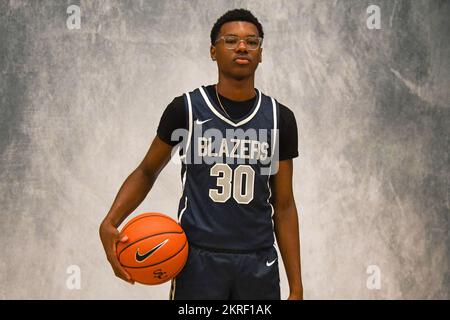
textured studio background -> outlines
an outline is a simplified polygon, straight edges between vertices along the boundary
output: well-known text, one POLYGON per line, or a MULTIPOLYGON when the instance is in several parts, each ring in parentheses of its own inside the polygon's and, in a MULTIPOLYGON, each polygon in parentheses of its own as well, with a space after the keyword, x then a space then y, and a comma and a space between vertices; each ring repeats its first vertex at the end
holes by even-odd
MULTIPOLYGON (((0 240, 2 244, 0 264, 0 298, 131 299, 168 299, 169 283, 157 287, 131 286, 116 278, 105 257, 98 235, 98 227, 122 183, 144 156, 154 135, 163 110, 173 98, 200 85, 217 82, 217 70, 209 55, 209 34, 214 21, 228 9, 243 7, 252 10, 262 23, 266 34, 262 62, 257 71, 255 86, 293 109, 299 126, 300 157, 295 160, 295 195, 300 217, 303 278, 306 299, 375 299, 450 298, 449 188, 450 66, 450 1, 327 1, 305 0, 293 1, 50 1, 0 0, 0 240), (72 4, 81 6, 81 29, 68 30, 66 8, 72 4), (367 29, 367 7, 373 3, 381 8, 381 30, 367 29), (69 265, 78 265, 81 271, 81 290, 70 290, 66 285, 69 265), (371 264, 379 267, 381 288, 371 291, 366 285, 371 264)), ((181 186, 178 165, 170 162, 137 212, 160 211, 175 217, 181 186)), ((281 267, 282 295, 288 296, 286 276, 281 267)))

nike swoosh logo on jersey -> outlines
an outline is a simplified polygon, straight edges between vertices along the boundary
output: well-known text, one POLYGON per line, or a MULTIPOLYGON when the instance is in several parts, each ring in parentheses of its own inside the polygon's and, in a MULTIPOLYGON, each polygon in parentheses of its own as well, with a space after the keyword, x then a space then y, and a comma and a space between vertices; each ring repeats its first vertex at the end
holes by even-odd
POLYGON ((270 262, 266 261, 266 266, 269 267, 273 265, 277 259, 276 257, 272 262, 270 262))
POLYGON ((196 119, 195 122, 197 124, 202 124, 207 122, 213 119, 211 118, 203 121, 198 120, 200 119, 196 119))
POLYGON ((154 247, 144 254, 141 255, 139 252, 139 248, 137 249, 135 258, 137 262, 142 262, 163 246, 170 240, 168 239, 165 240, 154 247))

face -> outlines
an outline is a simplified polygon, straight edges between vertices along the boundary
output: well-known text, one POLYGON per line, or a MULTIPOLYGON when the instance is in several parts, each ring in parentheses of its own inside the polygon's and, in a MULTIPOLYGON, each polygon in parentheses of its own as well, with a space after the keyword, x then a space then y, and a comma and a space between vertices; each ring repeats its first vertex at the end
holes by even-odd
MULTIPOLYGON (((235 49, 229 49, 225 47, 225 43, 223 38, 210 47, 210 52, 212 59, 217 61, 219 72, 236 79, 242 79, 253 75, 259 63, 262 62, 262 50, 261 46, 255 50, 249 50, 244 41, 240 41, 238 45, 235 49), (239 56, 243 59, 238 59, 239 56)), ((255 25, 249 22, 239 21, 233 21, 223 24, 217 38, 218 39, 222 36, 231 35, 235 35, 242 39, 251 36, 259 37, 258 31, 255 25)))

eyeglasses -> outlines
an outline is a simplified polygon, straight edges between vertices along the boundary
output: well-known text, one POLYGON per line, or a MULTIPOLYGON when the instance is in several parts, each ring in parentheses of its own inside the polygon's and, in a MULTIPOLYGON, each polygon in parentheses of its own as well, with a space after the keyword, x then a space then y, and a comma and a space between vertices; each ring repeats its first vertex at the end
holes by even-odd
POLYGON ((215 42, 216 43, 221 40, 223 39, 224 41, 225 48, 230 49, 236 49, 239 45, 241 41, 244 41, 247 49, 250 50, 255 50, 259 48, 262 43, 262 38, 260 37, 254 37, 254 36, 243 38, 245 39, 241 39, 237 36, 229 35, 227 36, 222 36, 218 38, 215 42))

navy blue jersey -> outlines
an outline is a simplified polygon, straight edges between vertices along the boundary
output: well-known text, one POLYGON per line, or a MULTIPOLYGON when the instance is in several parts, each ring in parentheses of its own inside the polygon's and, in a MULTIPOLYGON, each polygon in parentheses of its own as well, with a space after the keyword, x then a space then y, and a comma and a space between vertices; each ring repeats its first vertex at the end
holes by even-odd
POLYGON ((187 236, 189 243, 203 247, 230 250, 257 250, 270 247, 274 244, 273 221, 273 208, 271 204, 270 175, 277 171, 277 144, 278 104, 275 99, 265 95, 255 88, 257 99, 249 114, 242 118, 234 121, 228 118, 220 105, 215 105, 203 86, 184 94, 188 118, 188 132, 183 145, 180 149, 180 155, 182 162, 182 175, 183 193, 179 204, 178 219, 187 236))

